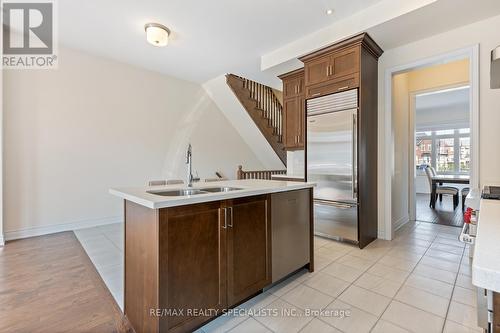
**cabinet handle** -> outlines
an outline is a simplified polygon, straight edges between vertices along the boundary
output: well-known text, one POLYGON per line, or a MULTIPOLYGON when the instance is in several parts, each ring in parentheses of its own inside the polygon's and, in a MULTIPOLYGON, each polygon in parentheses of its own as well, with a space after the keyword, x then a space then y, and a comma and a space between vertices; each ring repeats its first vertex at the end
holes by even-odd
POLYGON ((223 208, 224 214, 224 225, 222 227, 223 229, 227 229, 227 224, 228 226, 227 222, 228 218, 227 212, 227 208, 223 208))
POLYGON ((229 207, 228 209, 230 210, 230 224, 228 224, 228 227, 232 228, 233 226, 233 207, 229 207))
POLYGON ((344 86, 339 88, 338 87, 338 91, 343 90, 345 90, 349 88, 349 86, 344 86))

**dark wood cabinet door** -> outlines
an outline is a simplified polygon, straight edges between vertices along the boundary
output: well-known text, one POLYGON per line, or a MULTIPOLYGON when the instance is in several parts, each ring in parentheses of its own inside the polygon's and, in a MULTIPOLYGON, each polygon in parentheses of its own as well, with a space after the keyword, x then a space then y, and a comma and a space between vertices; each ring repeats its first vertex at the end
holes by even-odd
POLYGON ((304 67, 305 69, 305 85, 308 86, 314 84, 320 83, 329 80, 330 64, 330 56, 326 56, 306 63, 304 67))
POLYGON ((184 332, 191 331, 199 325, 214 316, 215 314, 200 315, 194 313, 188 314, 189 309, 216 309, 221 310, 227 306, 226 287, 226 230, 223 223, 224 219, 221 201, 170 208, 160 211, 160 261, 159 265, 160 275, 160 285, 166 288, 160 288, 160 307, 173 310, 183 310, 184 313, 160 318, 160 332, 184 332))
POLYGON ((298 127, 298 131, 297 148, 299 149, 303 149, 305 144, 305 129, 306 125, 305 123, 306 119, 306 115, 305 113, 306 109, 305 104, 305 98, 301 96, 302 97, 298 97, 299 109, 298 113, 297 114, 298 118, 297 121, 299 125, 298 127))
POLYGON ((227 242, 227 290, 228 304, 235 304, 255 294, 271 283, 271 233, 269 200, 267 195, 236 199, 228 201, 226 211, 228 215, 227 242))
POLYGON ((300 92, 299 91, 299 84, 300 86, 299 78, 295 77, 296 78, 287 78, 287 79, 283 81, 283 98, 288 98, 297 96, 300 92))
POLYGON ((359 47, 357 46, 346 50, 338 52, 333 54, 330 59, 331 70, 331 77, 336 78, 355 73, 360 71, 360 56, 359 47))
POLYGON ((300 125, 298 121, 299 120, 300 106, 300 98, 296 97, 294 98, 284 99, 284 122, 283 126, 284 130, 284 140, 285 148, 296 148, 298 140, 299 128, 300 125))

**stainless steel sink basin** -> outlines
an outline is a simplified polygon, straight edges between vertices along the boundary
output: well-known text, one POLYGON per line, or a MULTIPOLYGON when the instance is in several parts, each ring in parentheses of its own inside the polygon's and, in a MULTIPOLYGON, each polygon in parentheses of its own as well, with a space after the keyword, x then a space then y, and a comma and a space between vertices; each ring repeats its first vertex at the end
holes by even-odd
POLYGON ((227 187, 211 187, 209 188, 204 188, 182 189, 171 190, 159 191, 147 191, 147 193, 162 196, 169 196, 173 197, 184 196, 190 196, 204 194, 213 193, 228 192, 236 190, 241 190, 241 188, 227 187))
POLYGON ((228 192, 237 190, 241 190, 241 188, 227 187, 215 187, 211 188, 203 188, 200 190, 212 193, 221 192, 228 192))
POLYGON ((147 193, 163 196, 170 196, 174 197, 179 196, 189 196, 203 194, 208 194, 209 192, 198 190, 200 189, 179 189, 181 190, 177 190, 157 191, 147 191, 147 193))

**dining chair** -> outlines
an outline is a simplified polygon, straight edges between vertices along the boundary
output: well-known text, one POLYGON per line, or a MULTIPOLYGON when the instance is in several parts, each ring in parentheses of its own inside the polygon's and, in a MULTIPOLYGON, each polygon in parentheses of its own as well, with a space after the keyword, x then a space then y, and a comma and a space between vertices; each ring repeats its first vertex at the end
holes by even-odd
MULTIPOLYGON (((435 195, 434 201, 436 201, 438 195, 441 202, 442 200, 443 195, 452 195, 453 197, 453 206, 455 210, 459 203, 459 189, 455 187, 449 186, 445 186, 437 185, 435 195)), ((429 166, 428 165, 425 170, 428 180, 430 188, 431 193, 430 196, 430 202, 429 206, 433 207, 432 206, 433 199, 432 197, 433 193, 432 192, 432 178, 436 175, 434 174, 433 173, 433 168, 429 166)))

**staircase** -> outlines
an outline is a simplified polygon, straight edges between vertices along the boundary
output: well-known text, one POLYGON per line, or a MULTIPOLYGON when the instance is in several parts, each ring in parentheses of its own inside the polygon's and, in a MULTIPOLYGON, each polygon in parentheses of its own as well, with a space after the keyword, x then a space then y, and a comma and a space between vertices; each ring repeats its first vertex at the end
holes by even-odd
POLYGON ((228 85, 243 106, 282 162, 286 167, 286 153, 283 141, 283 107, 271 88, 262 84, 231 74, 226 74, 226 81, 228 85))

